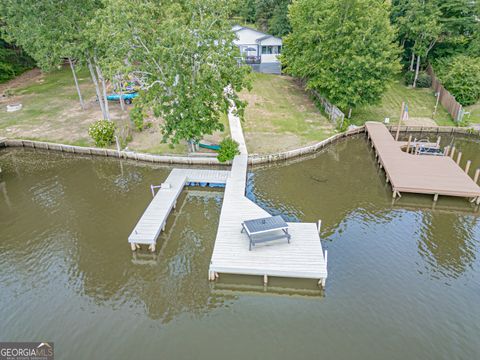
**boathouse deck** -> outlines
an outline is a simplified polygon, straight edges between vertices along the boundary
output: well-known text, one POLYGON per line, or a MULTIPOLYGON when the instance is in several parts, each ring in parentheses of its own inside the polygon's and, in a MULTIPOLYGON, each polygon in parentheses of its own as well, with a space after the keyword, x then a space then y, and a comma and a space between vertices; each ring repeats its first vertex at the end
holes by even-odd
POLYGON ((387 179, 391 184, 394 198, 399 193, 406 192, 410 193, 429 194, 434 195, 435 199, 441 195, 471 198, 480 200, 480 188, 469 176, 464 170, 459 167, 451 157, 445 156, 428 156, 409 154, 401 150, 401 146, 405 145, 405 142, 396 141, 385 126, 381 123, 375 122, 366 122, 366 128, 367 134, 378 157, 378 161, 385 170, 387 179))

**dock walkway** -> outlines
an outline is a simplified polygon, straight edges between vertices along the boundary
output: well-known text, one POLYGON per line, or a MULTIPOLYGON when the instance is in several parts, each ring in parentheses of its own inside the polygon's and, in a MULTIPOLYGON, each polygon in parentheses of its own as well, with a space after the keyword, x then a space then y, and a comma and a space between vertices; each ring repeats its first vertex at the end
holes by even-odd
POLYGON ((366 122, 366 130, 378 157, 378 161, 385 170, 387 179, 391 184, 393 192, 393 197, 403 192, 413 193, 428 194, 434 195, 435 200, 441 195, 471 198, 480 202, 480 188, 455 162, 451 157, 445 156, 429 156, 408 154, 400 149, 406 142, 395 141, 389 131, 382 123, 374 122, 366 122))
POLYGON ((234 158, 230 176, 227 181, 217 234, 209 270, 210 279, 215 278, 217 274, 221 273, 264 276, 264 281, 270 276, 318 279, 324 287, 327 276, 327 260, 321 245, 318 225, 314 223, 288 223, 291 237, 290 244, 284 241, 274 242, 258 246, 249 252, 249 237, 242 231, 242 221, 271 216, 271 215, 249 199, 245 195, 248 160, 248 155, 239 118, 229 113, 229 119, 232 138, 239 143, 240 154, 234 158))
POLYGON ((152 250, 160 233, 164 229, 167 218, 171 211, 176 205, 176 201, 187 182, 219 184, 225 184, 231 171, 219 170, 187 169, 174 168, 164 182, 164 188, 160 188, 136 225, 128 239, 129 243, 133 244, 132 249, 133 251, 135 244, 142 244, 153 245, 152 250))
POLYGON ((324 287, 327 276, 327 255, 323 253, 319 232, 320 223, 287 223, 290 237, 290 244, 284 241, 269 242, 268 244, 260 245, 249 251, 249 237, 242 231, 242 222, 270 216, 267 212, 245 196, 248 161, 248 154, 239 118, 230 112, 228 116, 232 138, 239 143, 239 155, 235 156, 230 171, 183 169, 173 169, 170 174, 145 211, 129 237, 132 250, 136 250, 139 244, 148 244, 153 252, 158 237, 165 225, 168 215, 175 206, 178 197, 187 182, 200 182, 225 184, 225 190, 218 228, 208 274, 210 280, 214 280, 222 273, 242 275, 263 275, 264 283, 268 282, 268 276, 316 279, 324 287))

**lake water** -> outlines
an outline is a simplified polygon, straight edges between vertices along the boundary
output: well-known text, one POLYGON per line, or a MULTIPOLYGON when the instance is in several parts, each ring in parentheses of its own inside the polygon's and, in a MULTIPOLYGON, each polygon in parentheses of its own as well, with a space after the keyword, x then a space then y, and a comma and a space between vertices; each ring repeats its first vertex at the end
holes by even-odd
MULTIPOLYGON (((216 232, 223 192, 194 189, 185 191, 158 242, 157 256, 140 253, 134 258, 127 242, 128 235, 151 198, 149 184, 160 184, 172 168, 100 158, 85 158, 20 149, 0 150, 0 341, 54 341, 57 359, 333 359, 480 359, 480 222, 475 207, 463 199, 440 198, 434 209, 431 196, 406 195, 392 204, 391 189, 385 182, 363 135, 339 143, 309 159, 296 160, 287 164, 253 168, 249 175, 248 196, 273 214, 283 214, 288 220, 315 221, 322 219, 322 242, 329 255, 327 287, 323 295, 305 296, 302 291, 275 292, 243 291, 241 287, 216 286, 207 281, 207 272, 216 232)), ((455 138, 455 145, 463 151, 463 162, 472 159, 471 173, 480 165, 480 142, 455 138)), ((261 278, 247 280, 261 285, 261 278)), ((237 285, 245 279, 230 279, 237 285)))

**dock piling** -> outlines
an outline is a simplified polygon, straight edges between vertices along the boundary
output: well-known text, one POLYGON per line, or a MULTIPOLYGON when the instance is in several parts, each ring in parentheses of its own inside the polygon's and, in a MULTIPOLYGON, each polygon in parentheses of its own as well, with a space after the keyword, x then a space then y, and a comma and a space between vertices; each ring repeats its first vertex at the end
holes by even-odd
POLYGON ((471 164, 471 160, 468 160, 465 167, 465 173, 468 175, 471 164))
POLYGON ((474 179, 473 179, 475 183, 477 183, 480 175, 480 168, 477 168, 474 176, 474 179))
POLYGON ((434 202, 437 202, 438 200, 438 195, 439 197, 438 193, 434 195, 434 202))
POLYGON ((462 156, 462 152, 458 152, 456 163, 458 165, 460 165, 461 158, 462 156))
POLYGON ((406 152, 409 153, 410 153, 410 146, 412 138, 412 135, 410 134, 408 139, 406 152))
POLYGON ((450 156, 453 160, 455 152, 455 147, 454 145, 451 149, 450 156))
POLYGON ((444 149, 444 156, 448 157, 449 155, 450 146, 446 146, 444 149))

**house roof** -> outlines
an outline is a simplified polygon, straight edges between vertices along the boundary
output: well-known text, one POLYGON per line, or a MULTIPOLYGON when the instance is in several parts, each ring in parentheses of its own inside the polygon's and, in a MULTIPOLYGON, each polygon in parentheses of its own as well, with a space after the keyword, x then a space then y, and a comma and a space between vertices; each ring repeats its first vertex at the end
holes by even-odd
POLYGON ((241 31, 246 29, 254 31, 260 34, 263 34, 263 36, 261 36, 255 40, 258 43, 268 38, 273 38, 281 40, 281 38, 276 37, 272 35, 268 34, 265 33, 256 29, 246 26, 236 24, 232 26, 232 31, 237 32, 241 31))

